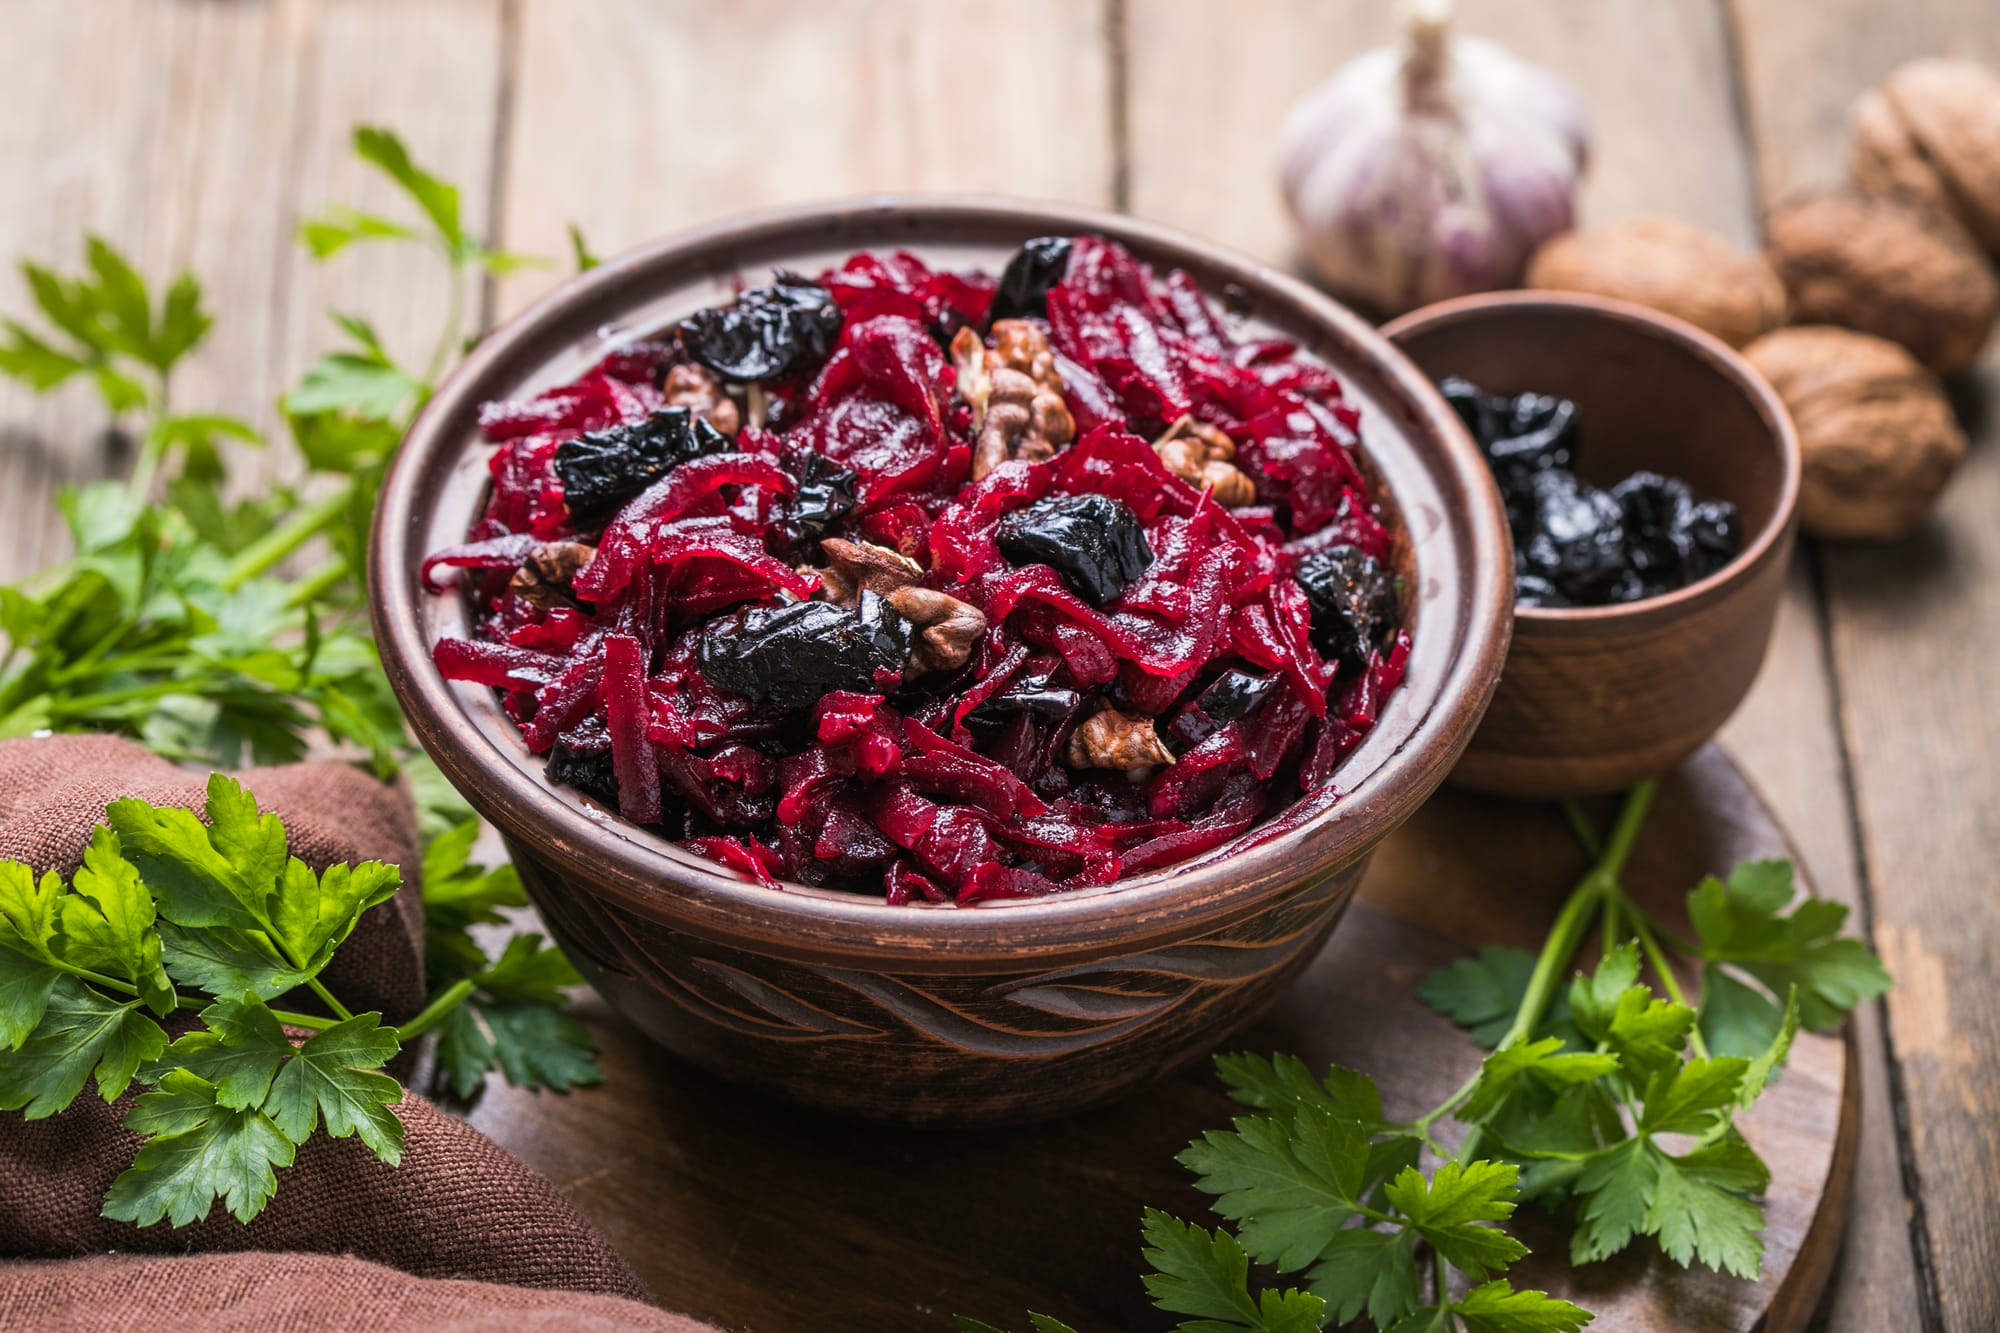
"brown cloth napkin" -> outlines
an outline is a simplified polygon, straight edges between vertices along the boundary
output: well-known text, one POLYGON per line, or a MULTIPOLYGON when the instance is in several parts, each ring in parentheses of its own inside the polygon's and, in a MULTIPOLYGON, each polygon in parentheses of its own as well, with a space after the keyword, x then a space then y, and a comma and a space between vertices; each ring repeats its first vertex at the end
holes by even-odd
MULTIPOLYGON (((711 1327, 643 1305, 645 1288, 606 1242, 547 1180, 468 1126, 412 1093, 396 1108, 406 1130, 406 1156, 398 1169, 382 1165, 358 1140, 317 1137, 301 1148, 263 1215, 245 1227, 218 1205, 207 1219, 184 1228, 134 1226, 98 1215, 105 1190, 133 1157, 139 1138, 118 1125, 136 1092, 109 1107, 87 1090, 68 1111, 40 1122, 0 1114, 0 1256, 70 1261, 0 1265, 0 1328, 431 1326, 450 1328, 632 1328, 701 1333, 711 1327)), ((330 988, 396 1020, 422 1005, 422 928, 415 815, 406 795, 345 764, 315 763, 239 773, 245 787, 286 822, 292 851, 318 871, 337 861, 396 861, 404 870, 405 890, 366 915, 325 974, 330 988)), ((0 857, 70 873, 108 801, 125 795, 200 810, 207 781, 119 738, 66 736, 0 742, 0 857)))

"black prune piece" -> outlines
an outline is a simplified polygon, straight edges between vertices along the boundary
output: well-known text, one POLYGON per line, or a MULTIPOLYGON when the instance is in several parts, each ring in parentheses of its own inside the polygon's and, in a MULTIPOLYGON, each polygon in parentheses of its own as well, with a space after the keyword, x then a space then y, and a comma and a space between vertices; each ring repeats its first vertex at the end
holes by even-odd
POLYGON ((1137 517, 1122 502, 1097 494, 1050 497, 1004 517, 994 532, 1000 551, 1015 565, 1042 563, 1053 567, 1079 596, 1099 608, 1109 603, 1153 563, 1153 555, 1137 517))
POLYGON ((1397 597, 1392 577, 1381 563, 1352 545, 1339 545, 1309 554, 1301 560, 1293 576, 1305 592, 1312 611, 1312 638, 1326 660, 1338 663, 1345 675, 1364 667, 1370 654, 1397 623, 1397 597))
POLYGON ((1025 242, 1002 271, 989 312, 989 321, 1032 317, 1047 318, 1047 292, 1064 279, 1071 258, 1072 242, 1069 237, 1038 237, 1025 242))
POLYGON ((772 285, 745 290, 731 305, 703 309, 684 319, 679 327, 682 344, 696 361, 729 380, 755 382, 785 378, 828 356, 842 328, 842 313, 829 290, 794 273, 776 269, 772 285))
POLYGON ((786 504, 779 522, 779 532, 789 547, 819 540, 831 526, 852 509, 856 501, 858 476, 817 451, 802 449, 786 459, 784 465, 796 481, 796 489, 786 504))
POLYGON ((549 751, 546 762, 546 773, 551 782, 567 785, 613 810, 618 809, 618 783, 609 747, 596 752, 576 750, 559 741, 549 751))
POLYGON ((1696 582, 1729 562, 1741 549, 1741 524, 1734 506, 1723 500, 1696 500, 1685 482, 1642 471, 1618 483, 1610 492, 1619 500, 1624 515, 1631 567, 1645 586, 1642 596, 1651 596, 1696 582))
POLYGON ((1533 470, 1571 467, 1575 458, 1576 408, 1571 400, 1532 392, 1511 396, 1489 393, 1463 379, 1453 378, 1441 382, 1439 389, 1492 463, 1533 470))
POLYGON ((1012 716, 1024 714, 1050 721, 1061 720, 1076 708, 1082 698, 1079 691, 1053 684, 1054 669, 1028 673, 1015 678, 1000 692, 984 701, 965 717, 969 725, 991 729, 1004 725, 1012 716))
POLYGON ((1526 540, 1518 549, 1517 571, 1545 578, 1574 603, 1591 604, 1606 600, 1627 570, 1628 557, 1622 507, 1610 494, 1585 483, 1563 469, 1536 472, 1533 481, 1534 516, 1526 540))
POLYGON ((693 420, 687 407, 658 410, 642 421, 625 423, 579 436, 556 446, 554 465, 571 516, 586 523, 609 515, 676 466, 695 457, 733 450, 733 442, 703 420, 693 420))
POLYGON ((1742 551, 1743 529, 1739 513, 1734 505, 1726 501, 1711 499, 1694 502, 1687 527, 1694 547, 1689 564, 1691 582, 1707 576, 1731 562, 1742 551))
POLYGON ((1276 676, 1260 676, 1232 669, 1223 674, 1197 698, 1197 705, 1210 717, 1219 722, 1241 720, 1252 715, 1279 686, 1280 678, 1276 676))
POLYGON ((699 652, 700 669, 715 686, 749 698, 771 701, 786 709, 806 708, 830 690, 875 691, 878 671, 901 672, 906 665, 914 631, 908 621, 872 592, 863 592, 854 610, 821 601, 803 601, 775 607, 750 607, 708 624, 703 630, 699 652))

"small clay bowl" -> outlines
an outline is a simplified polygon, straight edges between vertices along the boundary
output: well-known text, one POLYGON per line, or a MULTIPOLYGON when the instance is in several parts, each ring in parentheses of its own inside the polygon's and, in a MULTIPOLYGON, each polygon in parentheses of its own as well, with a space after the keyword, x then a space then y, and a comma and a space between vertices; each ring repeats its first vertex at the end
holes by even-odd
POLYGON ((1500 689, 1452 780, 1470 789, 1522 797, 1553 798, 1612 792, 1674 767, 1713 735, 1741 703, 1763 662, 1794 539, 1802 459, 1793 424, 1777 395, 1733 349, 1685 322, 1639 306, 1587 295, 1532 291, 1480 295, 1433 304, 1390 323, 1383 332, 1435 381, 1456 375, 1500 394, 1536 391, 1570 398, 1578 404, 1578 473, 1606 488, 1638 470, 1682 478, 1700 495, 1732 501, 1743 520, 1744 548, 1735 560, 1706 579, 1671 593, 1627 605, 1591 608, 1520 608, 1500 689))
POLYGON ((1300 282, 1177 233, 1110 214, 986 199, 875 199, 756 215, 682 235, 618 257, 573 280, 487 338, 441 387, 407 437, 385 483, 374 527, 370 578, 374 623, 385 665, 415 734, 446 775, 502 834, 545 921, 587 978, 625 1016, 672 1051, 729 1078, 807 1105, 879 1121, 964 1124, 1053 1116, 1105 1100, 1198 1056, 1254 1017, 1316 953, 1347 905, 1373 847, 1426 799, 1454 765, 1491 696, 1505 652, 1511 597, 1504 512, 1480 455, 1422 375, 1354 314, 1300 282), (1414 646, 1406 680, 1336 775, 1339 799, 1292 807, 1214 854, 1111 886, 974 908, 890 907, 877 897, 791 885, 775 892, 624 822, 567 788, 551 785, 490 691, 441 679, 432 645, 468 632, 463 598, 425 593, 417 576, 424 555, 461 540, 488 493, 479 404, 524 396, 572 378, 614 346, 730 296, 737 281, 764 281, 774 265, 812 274, 858 250, 911 249, 934 264, 998 269, 1027 238, 1092 232, 1111 236, 1158 266, 1180 266, 1245 318, 1245 334, 1286 336, 1338 372, 1362 415, 1365 460, 1388 513, 1414 646))

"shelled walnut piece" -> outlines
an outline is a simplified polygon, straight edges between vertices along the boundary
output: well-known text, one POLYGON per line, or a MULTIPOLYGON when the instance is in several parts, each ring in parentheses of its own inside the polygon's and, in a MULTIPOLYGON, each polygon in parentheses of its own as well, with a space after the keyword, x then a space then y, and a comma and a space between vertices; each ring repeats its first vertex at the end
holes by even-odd
POLYGON ((1803 466, 1799 511, 1801 524, 1813 535, 1831 539, 1898 540, 1916 529, 1965 455, 1968 444, 1937 379, 1895 342, 1826 325, 1781 329, 1753 343, 1744 354, 1786 402, 1800 438, 1803 466))
POLYGON ((922 567, 901 553, 870 543, 827 537, 820 544, 830 566, 816 572, 827 600, 850 606, 863 590, 877 594, 919 631, 909 664, 917 672, 958 669, 964 665, 987 630, 987 618, 979 609, 948 594, 921 587, 922 567))
POLYGON ((1855 101, 1851 116, 1852 133, 1848 163, 1853 182, 1869 193, 1909 196, 1953 217, 1989 252, 2000 254, 2000 74, 1970 59, 1926 58, 1903 65, 1855 101))
POLYGON ((1768 253, 1790 296, 1796 322, 1835 325, 1894 340, 1939 374, 1951 374, 1969 367, 1987 341, 2000 300, 2000 279, 1960 226, 1950 218, 1907 199, 1866 195, 1847 188, 1804 193, 1778 205, 1767 221, 1768 253))
POLYGON ((509 582, 509 592, 536 606, 546 608, 569 600, 569 587, 575 576, 595 557, 595 547, 570 540, 542 543, 533 549, 521 567, 515 571, 509 582))
POLYGON ((1108 705, 1076 728, 1069 741, 1066 758, 1071 768, 1099 768, 1127 771, 1174 763, 1174 756, 1155 732, 1153 719, 1128 715, 1108 705))
POLYGON ((1527 287, 1581 292, 1630 301, 1679 317, 1737 347, 1785 322, 1786 295, 1777 275, 1761 255, 1742 253, 1723 236, 1675 217, 1644 216, 1590 230, 1561 233, 1543 244, 1530 259, 1525 279, 1527 287))
POLYGON ((736 436, 740 425, 740 414, 735 402, 725 393, 715 375, 703 366, 691 362, 671 366, 660 384, 668 407, 687 407, 694 416, 704 418, 723 435, 736 436))
POLYGON ((1229 509, 1256 503, 1256 490, 1250 478, 1234 465, 1236 450, 1233 440, 1216 426, 1195 421, 1191 415, 1182 415, 1151 447, 1169 471, 1200 489, 1211 489, 1217 502, 1229 509))
POLYGON ((970 475, 978 481, 1003 462, 1018 459, 1041 461, 1075 440, 1076 427, 1062 394, 1064 387, 1044 332, 1030 321, 1001 319, 992 326, 993 348, 986 347, 975 330, 961 328, 950 347, 958 378, 958 392, 972 408, 975 442, 970 475))

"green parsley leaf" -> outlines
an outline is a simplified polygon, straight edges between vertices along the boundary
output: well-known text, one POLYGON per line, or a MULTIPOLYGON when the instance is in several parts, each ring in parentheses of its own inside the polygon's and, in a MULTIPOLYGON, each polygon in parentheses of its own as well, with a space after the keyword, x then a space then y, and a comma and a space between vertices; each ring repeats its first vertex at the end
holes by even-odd
POLYGON ((52 957, 50 945, 57 929, 57 905, 65 890, 61 878, 51 871, 39 877, 26 865, 12 861, 0 861, 0 945, 32 959, 48 959, 52 957))
POLYGON ((1476 1161, 1468 1164, 1452 1161, 1444 1163, 1428 1182, 1415 1168, 1403 1171, 1385 1189, 1386 1197, 1453 1267, 1483 1281, 1489 1270, 1503 1269, 1528 1253, 1527 1247, 1507 1233, 1485 1223, 1503 1221, 1514 1213, 1518 1169, 1511 1163, 1476 1161))
POLYGON ((54 968, 18 955, 0 955, 0 1053, 18 1049, 41 1024, 54 988, 63 975, 54 968))
POLYGON ((160 914, 185 927, 222 926, 254 930, 266 928, 265 905, 287 861, 285 830, 275 815, 259 815, 254 798, 232 779, 217 772, 208 783, 207 826, 185 809, 156 807, 131 799, 112 802, 106 815, 124 850, 158 898, 160 914))
POLYGON ((1234 1100, 1245 1105, 1285 1116, 1309 1107, 1372 1128, 1385 1128, 1379 1090, 1365 1074, 1332 1065, 1323 1081, 1316 1079, 1304 1062, 1286 1053, 1265 1057, 1244 1053, 1216 1055, 1214 1065, 1234 1100))
POLYGON ((129 1087, 141 1063, 155 1059, 166 1049, 166 1036, 158 1024, 139 1010, 139 1002, 115 1003, 66 975, 52 985, 40 1023, 19 1049, 0 1051, 0 1110, 24 1110, 27 1119, 41 1119, 67 1108, 93 1074, 100 1097, 112 1102, 129 1087))
MULTIPOLYGON (((1798 899, 1789 861, 1748 862, 1735 868, 1726 883, 1711 876, 1688 896, 1689 913, 1707 965, 1737 968, 1767 989, 1760 1026, 1767 1033, 1777 1029, 1781 996, 1796 986, 1803 1024, 1822 1031, 1836 1025, 1848 1010, 1885 992, 1891 982, 1885 968, 1860 940, 1838 936, 1848 914, 1845 905, 1812 897, 1798 899)), ((1743 1011, 1756 1007, 1743 992, 1728 997, 1733 1022, 1718 1029, 1741 1054, 1743 1042, 1755 1041, 1743 1011)))
POLYGON ((251 996, 219 1000, 202 1011, 201 1017, 207 1026, 181 1036, 168 1048, 160 1075, 176 1067, 197 1075, 212 1086, 213 1102, 230 1110, 261 1107, 281 1066, 293 1056, 293 1047, 270 1008, 251 996))
POLYGON ((159 923, 165 969, 183 987, 213 995, 250 995, 267 1001, 306 983, 309 972, 292 967, 274 954, 264 938, 247 931, 224 928, 185 929, 170 922, 159 923))
POLYGON ((1768 1171, 1747 1144, 1726 1138, 1677 1158, 1653 1151, 1660 1177, 1646 1219, 1646 1229, 1657 1236, 1662 1250, 1676 1263, 1686 1268, 1695 1258, 1715 1269, 1753 1280, 1761 1268, 1763 1216, 1752 1197, 1768 1186, 1768 1171))
POLYGON ((1535 1041, 1516 1041, 1486 1057, 1472 1091, 1456 1114, 1467 1123, 1482 1123, 1493 1118, 1512 1099, 1525 1079, 1552 1090, 1590 1082, 1618 1072, 1618 1056, 1606 1053, 1582 1052, 1562 1053, 1563 1039, 1551 1036, 1535 1041))
POLYGON ((392 1166, 400 1163, 404 1128, 390 1107, 402 1100, 403 1090, 396 1080, 377 1071, 401 1049, 393 1029, 382 1028, 378 1012, 347 1019, 310 1038, 280 1069, 262 1108, 293 1143, 304 1143, 322 1117, 328 1134, 336 1139, 357 1135, 377 1157, 392 1166))
POLYGON ((1475 1043, 1491 1050, 1508 1030, 1526 992, 1535 964, 1535 956, 1517 948, 1487 947, 1475 958, 1462 958, 1430 974, 1418 987, 1417 995, 1434 1010, 1468 1030, 1475 1043))
POLYGON ((468 1003, 490 1033, 495 1057, 509 1083, 522 1088, 548 1087, 558 1091, 603 1081, 588 1031, 579 1021, 544 1003, 491 1003, 475 1000, 468 1003))
POLYGON ((43 393, 55 388, 87 368, 86 362, 54 347, 15 320, 0 321, 0 330, 4 330, 6 340, 0 343, 0 373, 22 382, 37 393, 43 393))
POLYGON ((159 1090, 141 1095, 125 1122, 127 1127, 151 1135, 140 1149, 132 1166, 113 1181, 102 1211, 105 1217, 146 1226, 167 1218, 176 1228, 206 1217, 218 1197, 238 1221, 247 1223, 259 1214, 277 1187, 273 1168, 292 1165, 295 1145, 260 1111, 223 1108, 214 1101, 214 1088, 188 1071, 171 1071, 164 1077, 159 1090))
POLYGON ((1658 1185, 1657 1155, 1646 1139, 1632 1138, 1618 1144, 1584 1164, 1576 1185, 1583 1201, 1571 1239, 1571 1263, 1578 1265, 1599 1261, 1623 1251, 1635 1235, 1647 1230, 1646 1215, 1658 1185))
POLYGON ((323 967, 336 949, 351 933, 364 911, 390 899, 401 885, 400 872, 394 865, 370 861, 355 865, 335 864, 317 877, 300 859, 289 858, 277 891, 271 896, 269 918, 274 938, 303 969, 312 973, 323 967))
POLYGON ((1471 1333, 1574 1333, 1593 1320, 1593 1316, 1582 1308, 1537 1290, 1517 1290, 1504 1280, 1495 1280, 1474 1288, 1452 1303, 1452 1311, 1471 1333))
POLYGON ((354 134, 354 148, 358 156, 378 168, 405 191, 431 222, 448 250, 455 255, 464 253, 468 242, 460 220, 460 197, 458 189, 415 165, 400 138, 391 131, 378 127, 359 127, 354 134))
POLYGON ((1290 1288, 1282 1293, 1266 1289, 1254 1300, 1247 1290, 1248 1262, 1242 1247, 1225 1231, 1210 1233, 1150 1207, 1145 1213, 1143 1226, 1144 1258, 1154 1271, 1143 1278, 1147 1291, 1161 1309, 1197 1317, 1178 1326, 1180 1333, 1317 1333, 1325 1318, 1325 1303, 1317 1296, 1290 1288))
POLYGON ((387 240, 406 241, 422 239, 422 233, 387 218, 346 207, 333 207, 321 216, 302 221, 299 228, 299 237, 317 261, 329 259, 352 244, 361 241, 387 240))
POLYGON ((1737 1056, 1692 1060, 1681 1066, 1657 1073, 1647 1082, 1639 1128, 1646 1133, 1707 1134, 1737 1103, 1750 1062, 1737 1056))
POLYGON ((1369 1139, 1364 1128, 1317 1108, 1301 1109, 1289 1122, 1270 1115, 1237 1118, 1233 1131, 1209 1131, 1176 1158, 1196 1175, 1196 1188, 1218 1196, 1213 1206, 1220 1215, 1238 1223, 1241 1243, 1253 1258, 1291 1272, 1316 1261, 1343 1225, 1358 1212, 1369 1139))
POLYGON ((155 929, 154 901, 134 868, 121 853, 116 835, 108 827, 96 827, 68 894, 59 899, 62 960, 74 966, 133 982, 148 1007, 162 1016, 174 1008, 175 995, 162 965, 161 939, 155 929))
POLYGON ((1330 1319, 1337 1324, 1349 1322, 1365 1309, 1377 1328, 1385 1328, 1415 1308, 1419 1299, 1419 1281, 1412 1245, 1412 1233, 1405 1230, 1384 1231, 1364 1226, 1342 1230, 1335 1235, 1311 1273, 1309 1291, 1324 1300, 1330 1319))
POLYGON ((1800 1025, 1800 1011, 1796 990, 1787 994, 1787 1001, 1778 1032, 1774 1034, 1768 1046, 1752 1058, 1747 1066, 1739 1093, 1739 1105, 1747 1109, 1760 1095, 1788 1054, 1800 1025))
POLYGON ((287 414, 307 418, 328 413, 350 413, 366 420, 394 422, 403 408, 424 392, 423 384, 381 357, 349 352, 337 352, 321 357, 282 401, 287 414))

